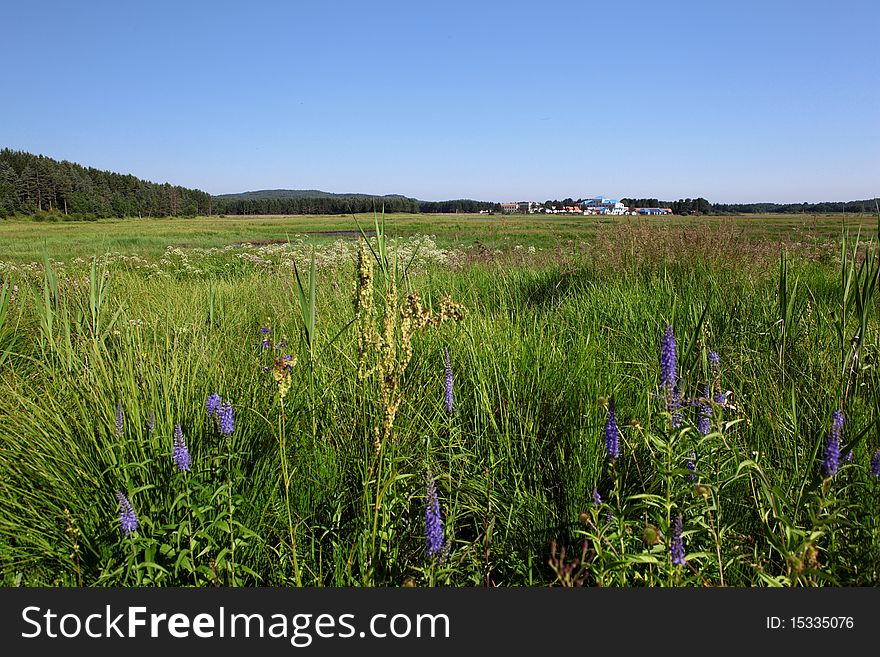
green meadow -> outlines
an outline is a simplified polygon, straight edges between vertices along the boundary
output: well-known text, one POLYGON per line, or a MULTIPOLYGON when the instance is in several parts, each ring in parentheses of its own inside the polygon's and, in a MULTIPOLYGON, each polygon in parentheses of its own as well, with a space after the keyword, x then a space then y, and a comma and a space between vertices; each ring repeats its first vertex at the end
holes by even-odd
MULTIPOLYGON (((148 219, 131 218, 76 222, 38 222, 28 219, 10 219, 0 222, 0 261, 40 260, 45 252, 52 258, 91 257, 109 251, 135 252, 145 256, 157 256, 168 246, 201 247, 220 247, 243 242, 285 241, 296 235, 307 235, 317 243, 335 240, 337 232, 357 231, 359 224, 367 229, 373 225, 373 215, 313 215, 309 216, 236 216, 148 219)), ((642 227, 724 231, 745 240, 800 242, 839 238, 843 223, 852 231, 876 233, 876 217, 869 215, 745 215, 702 217, 667 217, 548 215, 424 215, 396 214, 386 217, 395 236, 435 235, 441 244, 471 246, 478 242, 493 247, 512 247, 517 244, 548 247, 564 246, 568 241, 591 240, 598 234, 613 234, 621 228, 630 232, 642 227)))
POLYGON ((212 217, 61 222, 0 221, 0 582, 12 586, 847 586, 876 584, 880 575, 880 356, 877 216, 754 215, 705 217, 363 216, 212 217))

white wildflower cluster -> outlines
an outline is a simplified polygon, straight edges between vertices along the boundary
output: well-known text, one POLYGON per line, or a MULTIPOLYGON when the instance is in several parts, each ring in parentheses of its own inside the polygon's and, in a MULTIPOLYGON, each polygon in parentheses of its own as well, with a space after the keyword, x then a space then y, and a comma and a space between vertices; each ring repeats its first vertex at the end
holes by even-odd
POLYGON ((433 236, 415 236, 410 238, 390 240, 390 248, 401 263, 412 263, 415 268, 422 269, 429 265, 452 265, 464 256, 461 252, 448 249, 443 249, 438 247, 433 236))
MULTIPOLYGON (((314 245, 305 236, 297 235, 288 240, 268 243, 243 243, 211 248, 168 246, 157 260, 148 258, 136 253, 106 252, 97 257, 97 265, 106 277, 110 272, 119 270, 138 271, 152 277, 195 277, 252 270, 289 274, 295 266, 303 270, 308 269, 313 254, 317 270, 329 270, 351 266, 356 257, 357 239, 338 239, 332 242, 314 245)), ((452 265, 464 256, 460 249, 444 249, 437 246, 434 236, 417 235, 387 240, 389 255, 395 257, 400 265, 409 266, 411 270, 421 270, 430 265, 452 265)), ((68 263, 49 259, 54 272, 60 277, 81 275, 91 267, 92 258, 75 257, 68 263)), ((44 266, 42 262, 19 263, 0 261, 0 276, 17 275, 43 275, 44 266)), ((374 236, 369 240, 375 250, 377 241, 374 236)))

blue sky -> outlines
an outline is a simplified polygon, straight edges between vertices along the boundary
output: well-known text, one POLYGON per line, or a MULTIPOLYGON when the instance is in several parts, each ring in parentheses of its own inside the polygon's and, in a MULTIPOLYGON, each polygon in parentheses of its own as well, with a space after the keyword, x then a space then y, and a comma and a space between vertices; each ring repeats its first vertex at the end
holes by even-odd
POLYGON ((880 3, 872 1, 753 1, 411 2, 100 2, 81 3, 30 1, 3 5, 4 94, 0 106, 0 145, 217 193, 282 188, 406 195, 431 200, 463 197, 498 201, 607 195, 673 199, 702 196, 716 202, 851 200, 880 196, 880 3))

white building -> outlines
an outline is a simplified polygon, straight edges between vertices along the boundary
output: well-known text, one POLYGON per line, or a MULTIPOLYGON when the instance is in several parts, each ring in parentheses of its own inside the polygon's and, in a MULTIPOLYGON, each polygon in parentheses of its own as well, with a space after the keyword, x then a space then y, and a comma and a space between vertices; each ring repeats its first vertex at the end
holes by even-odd
POLYGON ((628 211, 628 207, 621 202, 615 199, 610 199, 600 196, 583 202, 581 206, 585 215, 596 214, 625 215, 628 211))

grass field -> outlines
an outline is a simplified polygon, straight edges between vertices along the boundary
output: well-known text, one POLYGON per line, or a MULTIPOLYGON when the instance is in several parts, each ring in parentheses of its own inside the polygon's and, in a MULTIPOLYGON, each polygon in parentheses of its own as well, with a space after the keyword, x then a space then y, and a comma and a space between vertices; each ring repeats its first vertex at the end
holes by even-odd
MULTIPOLYGON (((338 231, 358 231, 358 222, 365 227, 373 226, 373 215, 315 216, 216 217, 102 220, 91 222, 36 222, 28 220, 0 220, 0 261, 40 260, 44 252, 56 259, 99 255, 107 251, 134 252, 144 256, 157 256, 168 246, 212 248, 244 242, 284 241, 296 235, 307 235, 315 242, 333 241, 338 231)), ((621 228, 659 227, 724 231, 743 239, 804 242, 839 238, 843 222, 851 230, 871 234, 876 233, 876 217, 869 215, 751 215, 704 217, 645 217, 556 216, 404 215, 388 216, 394 235, 403 237, 427 234, 436 236, 441 246, 471 245, 478 241, 493 248, 512 247, 517 244, 549 248, 565 245, 567 241, 591 240, 598 234, 613 233, 621 228)))
POLYGON ((0 578, 7 585, 647 586, 874 585, 880 576, 880 449, 877 217, 772 216, 658 218, 394 217, 377 227, 373 216, 357 218, 373 237, 361 243, 352 217, 240 217, 69 223, 0 222, 0 578))

